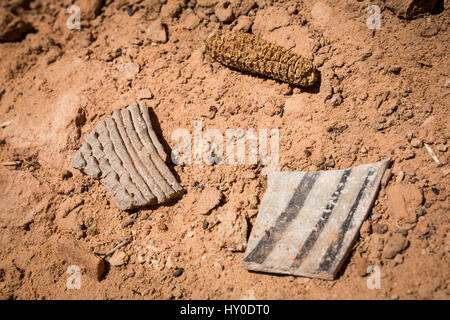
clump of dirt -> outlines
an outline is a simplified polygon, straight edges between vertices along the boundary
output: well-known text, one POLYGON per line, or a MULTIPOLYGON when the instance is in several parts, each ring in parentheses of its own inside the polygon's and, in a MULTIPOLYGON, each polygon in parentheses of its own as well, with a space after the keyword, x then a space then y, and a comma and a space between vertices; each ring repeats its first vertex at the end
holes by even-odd
POLYGON ((327 1, 214 0, 68 1, 35 0, 2 2, 0 12, 1 36, 0 87, 0 298, 5 299, 127 298, 132 299, 311 299, 448 299, 450 237, 448 220, 450 171, 448 165, 450 77, 449 68, 449 0, 439 1, 434 8, 413 16, 403 16, 386 1, 327 1), (253 224, 266 187, 265 164, 231 164, 216 157, 208 162, 191 155, 188 163, 167 162, 187 193, 178 201, 130 213, 117 209, 102 184, 71 168, 71 158, 95 124, 115 110, 142 99, 153 109, 157 135, 169 151, 179 145, 176 132, 189 132, 194 148, 194 131, 201 125, 203 133, 213 129, 224 137, 228 129, 279 129, 279 169, 285 171, 342 169, 391 157, 392 163, 369 216, 361 228, 361 234, 336 280, 328 281, 298 277, 251 273, 241 268, 245 238, 253 224), (301 88, 227 68, 206 55, 204 41, 208 35, 219 29, 249 32, 313 60, 321 79, 314 88, 301 88), (101 281, 82 273, 79 290, 67 287, 69 260, 58 253, 57 244, 62 237, 76 240, 89 256, 97 256, 111 261, 101 281), (376 274, 379 270, 380 286, 367 285, 376 274), (434 161, 429 150, 435 154, 440 164, 434 161))

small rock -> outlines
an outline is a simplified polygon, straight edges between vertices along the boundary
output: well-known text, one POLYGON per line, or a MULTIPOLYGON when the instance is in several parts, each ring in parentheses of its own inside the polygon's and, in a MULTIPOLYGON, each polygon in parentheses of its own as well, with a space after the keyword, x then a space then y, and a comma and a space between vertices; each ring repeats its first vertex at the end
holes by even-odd
POLYGON ((72 177, 73 176, 72 172, 68 170, 64 170, 61 175, 62 179, 65 180, 66 180, 72 177))
POLYGON ((166 267, 169 269, 173 268, 174 266, 175 268, 175 263, 176 263, 175 259, 171 253, 168 258, 166 262, 166 267))
POLYGON ((426 214, 427 212, 427 210, 426 209, 422 207, 423 208, 418 208, 416 211, 416 216, 419 217, 420 217, 426 214))
POLYGON ((403 234, 399 233, 394 233, 387 241, 384 247, 383 252, 383 256, 388 259, 392 259, 399 253, 405 249, 407 245, 407 241, 405 236, 403 234))
POLYGON ((367 221, 364 221, 360 229, 360 234, 362 237, 366 237, 370 235, 371 231, 371 226, 370 222, 366 220, 367 221))
POLYGON ((232 4, 235 17, 238 17, 244 15, 248 15, 253 7, 255 7, 256 3, 255 0, 234 0, 229 2, 233 3, 232 4))
POLYGON ((209 222, 206 220, 205 220, 202 225, 202 228, 206 230, 209 226, 209 222))
POLYGON ((119 266, 124 265, 128 262, 129 258, 129 257, 125 252, 118 250, 113 255, 109 260, 108 262, 113 266, 119 266))
POLYGON ((24 38, 26 34, 27 34, 33 31, 33 27, 30 23, 26 22, 5 9, 0 8, 0 42, 18 41, 24 38))
POLYGON ((160 222, 158 226, 159 230, 162 231, 167 231, 168 229, 167 225, 163 222, 160 222))
POLYGON ((231 23, 234 19, 233 9, 231 5, 230 1, 222 1, 215 6, 215 10, 214 12, 219 21, 223 23, 231 23))
POLYGON ((450 78, 446 79, 446 81, 444 85, 444 87, 449 88, 450 88, 450 78))
POLYGON ((312 153, 311 152, 310 150, 306 149, 304 149, 304 153, 306 157, 310 157, 312 153))
POLYGON ((415 153, 412 149, 408 148, 403 152, 402 159, 402 160, 406 160, 413 159, 415 157, 415 153))
POLYGON ((390 72, 394 74, 399 74, 401 70, 401 67, 397 65, 393 65, 389 67, 388 70, 390 72))
POLYGON ((250 29, 251 28, 253 23, 252 19, 247 16, 240 16, 237 20, 237 24, 233 27, 233 31, 248 33, 250 29))
POLYGON ((440 190, 437 188, 433 187, 431 188, 432 192, 436 195, 439 195, 440 194, 440 190))
POLYGON ((196 28, 200 23, 201 22, 200 18, 196 15, 192 13, 192 14, 187 15, 182 24, 182 27, 185 29, 192 30, 196 28))
POLYGON ((79 240, 85 237, 86 235, 86 233, 82 230, 77 230, 75 236, 77 240, 79 240))
POLYGON ((367 273, 367 268, 369 265, 368 260, 362 257, 358 254, 356 254, 353 260, 354 260, 354 262, 356 267, 357 273, 360 277, 364 277, 367 273))
POLYGON ((291 24, 291 17, 285 8, 279 7, 273 7, 258 10, 257 11, 252 29, 252 33, 258 36, 264 35, 274 30, 291 24))
POLYGON ((269 116, 273 116, 279 113, 280 108, 277 104, 272 102, 273 101, 269 101, 264 104, 263 112, 267 115, 269 116))
POLYGON ((447 145, 442 144, 438 144, 437 146, 437 150, 441 152, 446 152, 448 149, 447 145))
POLYGON ((400 255, 396 255, 394 259, 395 264, 398 265, 403 263, 404 259, 404 257, 400 255))
POLYGON ((173 275, 174 277, 178 277, 182 275, 184 271, 184 269, 182 268, 178 268, 174 271, 173 275))
POLYGON ((296 5, 290 5, 287 9, 288 14, 293 15, 293 14, 297 14, 298 12, 296 5))
POLYGON ((196 3, 198 7, 209 8, 211 8, 215 6, 219 1, 220 0, 197 0, 196 3))
POLYGON ((131 218, 132 219, 129 219, 123 223, 121 227, 124 228, 125 228, 131 225, 135 222, 135 219, 131 218))
POLYGON ((396 184, 400 184, 403 181, 405 174, 403 171, 399 171, 396 178, 396 184))
POLYGON ((175 0, 170 0, 165 3, 161 9, 160 14, 160 15, 163 19, 168 18, 173 18, 177 16, 181 13, 182 9, 181 5, 181 1, 175 0))
POLYGON ((121 48, 117 48, 117 49, 110 51, 108 51, 101 55, 101 60, 107 61, 108 62, 112 61, 117 58, 121 56, 122 55, 122 51, 121 48))
POLYGON ((400 185, 395 185, 387 189, 387 195, 390 202, 390 210, 394 213, 397 218, 399 222, 405 222, 409 224, 415 223, 417 221, 417 217, 415 212, 417 208, 422 204, 423 200, 423 196, 422 192, 419 188, 414 185, 398 184, 400 185))
POLYGON ((324 163, 324 167, 327 168, 333 168, 335 167, 335 163, 334 158, 333 160, 332 158, 328 160, 324 163))
POLYGON ((376 234, 372 236, 370 240, 371 240, 371 243, 373 243, 373 247, 379 252, 383 251, 385 243, 384 239, 383 237, 376 234))
POLYGON ((149 26, 146 31, 149 36, 149 38, 152 42, 159 43, 166 43, 168 39, 167 37, 167 33, 165 25, 162 23, 160 19, 155 19, 149 26))
POLYGON ((80 12, 82 19, 86 18, 89 20, 93 19, 99 15, 104 4, 104 0, 78 0, 76 4, 80 7, 80 12))
POLYGON ((59 215, 63 218, 64 218, 71 212, 80 206, 82 206, 84 203, 84 199, 67 198, 59 207, 58 210, 58 215, 59 215))
POLYGON ((152 99, 153 97, 153 95, 149 88, 145 88, 140 90, 139 90, 137 94, 137 98, 140 100, 148 99, 152 99))
POLYGON ((143 264, 147 261, 146 260, 143 255, 144 254, 139 253, 137 257, 137 261, 139 264, 143 264))
POLYGON ((54 63, 59 57, 63 55, 63 52, 60 50, 56 48, 51 48, 46 55, 46 63, 49 64, 54 63))
POLYGON ((420 218, 418 223, 415 229, 415 232, 422 238, 426 238, 429 234, 431 230, 431 228, 424 218, 420 218))
POLYGON ((378 223, 373 227, 374 232, 378 234, 383 234, 387 232, 388 230, 388 226, 386 224, 378 223))
POLYGON ((388 183, 392 176, 392 170, 388 168, 385 172, 381 180, 381 185, 384 187, 386 187, 388 183))
POLYGON ((214 266, 219 272, 224 270, 223 264, 222 266, 220 263, 216 262, 214 262, 213 266, 214 264, 214 266))
MULTIPOLYGON (((64 260, 70 264, 78 265, 83 268, 83 277, 85 274, 94 278, 99 281, 103 278, 105 271, 105 267, 106 267, 104 259, 97 257, 90 253, 86 247, 80 243, 74 242, 68 238, 60 238, 57 242, 55 248, 59 258, 63 261, 64 260)), ((1 279, 1 273, 0 276, 1 279)))
POLYGON ((233 211, 228 211, 223 218, 222 222, 219 226, 218 234, 221 242, 221 247, 225 247, 231 251, 244 251, 247 245, 247 236, 248 228, 247 221, 244 215, 240 214, 240 215, 233 211))
POLYGON ((89 225, 86 232, 88 236, 94 236, 98 234, 99 233, 97 224, 95 223, 93 223, 89 225))
POLYGON ((410 142, 411 146, 413 146, 415 148, 419 148, 423 146, 423 142, 419 139, 417 138, 413 138, 410 142))
MULTIPOLYGON (((5 128, 9 126, 13 121, 11 120, 7 120, 9 121, 6 121, 0 124, 0 128, 5 128)), ((4 88, 1 93, 0 91, 0 95, 5 92, 4 88)))
POLYGON ((85 48, 89 47, 94 40, 94 38, 91 32, 89 31, 85 32, 82 32, 80 36, 80 43, 81 47, 85 48))
POLYGON ((256 178, 256 174, 252 171, 247 171, 242 174, 242 178, 246 180, 252 180, 256 178))
POLYGON ((220 191, 213 187, 206 187, 202 192, 196 205, 194 210, 198 213, 203 215, 207 215, 210 214, 211 210, 215 208, 219 204, 222 197, 222 195, 220 191))
POLYGON ((410 19, 415 18, 429 12, 431 12, 436 5, 440 0, 385 0, 386 7, 393 11, 397 16, 410 19))
MULTIPOLYGON (((283 95, 289 96, 293 94, 293 87, 290 85, 286 83, 281 84, 281 87, 279 92, 283 95)), ((284 109, 283 107, 282 110, 284 109)))
POLYGON ((217 112, 217 107, 213 105, 204 104, 200 109, 200 116, 212 119, 214 118, 217 112))
POLYGON ((333 106, 339 106, 342 102, 343 100, 341 95, 339 94, 337 94, 333 96, 330 100, 330 104, 333 106))
POLYGON ((316 165, 314 166, 319 167, 324 163, 326 159, 325 158, 322 154, 318 152, 314 152, 310 157, 310 159, 313 165, 316 165))
POLYGON ((123 63, 117 66, 119 71, 125 79, 129 81, 134 79, 136 76, 140 71, 140 65, 136 63, 126 62, 128 63, 123 63))

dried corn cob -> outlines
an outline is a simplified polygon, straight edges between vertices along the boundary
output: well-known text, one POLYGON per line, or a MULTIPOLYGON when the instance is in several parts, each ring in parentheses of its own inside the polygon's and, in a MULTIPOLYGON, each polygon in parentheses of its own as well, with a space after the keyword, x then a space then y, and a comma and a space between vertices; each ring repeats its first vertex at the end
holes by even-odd
POLYGON ((252 73, 262 75, 295 85, 302 86, 311 86, 318 79, 318 75, 313 66, 310 60, 280 46, 259 38, 251 34, 238 32, 218 31, 209 36, 206 40, 206 52, 213 58, 227 66, 252 73))

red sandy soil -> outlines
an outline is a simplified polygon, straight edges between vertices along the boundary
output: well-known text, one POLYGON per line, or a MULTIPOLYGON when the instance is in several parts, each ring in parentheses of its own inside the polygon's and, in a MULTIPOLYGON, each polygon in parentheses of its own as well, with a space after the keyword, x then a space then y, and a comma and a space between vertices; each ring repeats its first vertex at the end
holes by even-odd
POLYGON ((0 129, 0 162, 19 161, 17 166, 0 165, 0 299, 329 299, 448 299, 450 294, 449 175, 449 114, 450 96, 449 43, 450 2, 446 0, 434 12, 408 20, 399 17, 381 1, 328 0, 314 1, 229 1, 234 14, 229 20, 216 0, 184 1, 180 0, 106 1, 96 14, 91 1, 64 1, 37 0, 2 2, 1 16, 9 12, 32 25, 32 30, 15 41, 0 43, 0 117, 0 124, 10 121, 0 129), (353 248, 335 281, 248 272, 241 267, 243 252, 232 252, 222 247, 219 229, 221 217, 231 210, 247 219, 251 228, 266 187, 266 178, 257 165, 169 164, 187 191, 179 201, 133 213, 136 221, 123 228, 131 214, 118 210, 101 184, 71 167, 72 155, 98 120, 109 116, 110 112, 143 97, 144 89, 150 90, 154 98, 145 100, 156 114, 161 139, 171 148, 178 143, 170 138, 176 129, 184 128, 192 132, 194 120, 203 120, 203 129, 280 129, 280 169, 285 171, 342 169, 391 157, 391 177, 382 188, 353 248), (321 75, 321 82, 315 88, 306 90, 225 67, 206 55, 203 42, 211 32, 220 28, 233 29, 238 23, 251 25, 250 32, 313 59, 321 75), (131 242, 113 255, 120 265, 111 265, 101 282, 83 273, 80 290, 67 289, 69 259, 63 258, 55 247, 60 238, 74 239, 87 255, 104 254, 126 238, 131 242), (213 188, 221 192, 221 200, 208 215, 199 214, 197 205, 205 188, 213 188), (366 8, 373 3, 381 7, 381 29, 373 31, 366 26, 366 8), (70 15, 66 10, 72 3, 81 6, 81 30, 69 30, 65 24, 70 15), (156 43, 147 29, 158 17, 166 27, 168 42, 156 43), (381 286, 379 290, 368 289, 366 270, 369 265, 378 265, 381 273, 381 286), (435 152, 442 165, 438 167, 425 147, 424 142, 435 152), (177 267, 185 270, 179 277, 173 276, 177 267))

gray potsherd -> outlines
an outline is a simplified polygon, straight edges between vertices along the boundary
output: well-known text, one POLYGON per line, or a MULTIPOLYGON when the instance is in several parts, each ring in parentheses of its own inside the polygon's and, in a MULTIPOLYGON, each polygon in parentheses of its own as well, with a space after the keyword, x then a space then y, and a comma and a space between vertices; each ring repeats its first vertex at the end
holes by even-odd
POLYGON ((99 121, 93 130, 85 136, 85 141, 79 150, 75 153, 72 163, 73 167, 78 169, 96 179, 100 179, 112 196, 116 205, 119 209, 126 210, 163 203, 171 199, 179 197, 184 191, 165 163, 167 156, 152 127, 149 112, 144 102, 134 102, 129 107, 114 111, 111 118, 99 121))
POLYGON ((390 159, 344 170, 313 172, 273 172, 268 175, 268 189, 264 197, 249 239, 242 266, 248 270, 295 275, 332 280, 336 275, 358 234, 359 230, 373 203, 384 172, 390 159))

